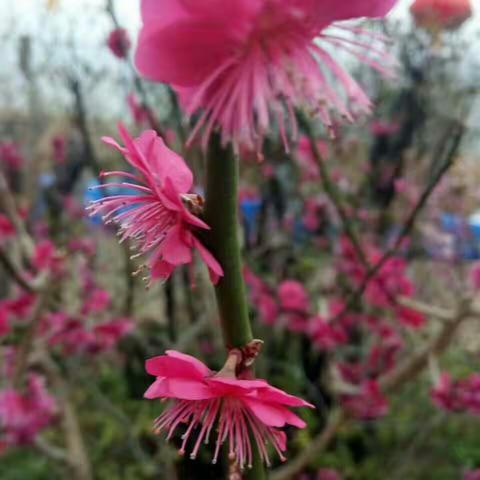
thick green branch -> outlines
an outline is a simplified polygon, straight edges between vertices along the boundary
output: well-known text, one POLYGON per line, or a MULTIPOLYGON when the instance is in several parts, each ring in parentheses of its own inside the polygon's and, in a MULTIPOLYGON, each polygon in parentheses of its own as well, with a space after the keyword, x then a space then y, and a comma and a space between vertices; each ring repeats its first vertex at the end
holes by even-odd
POLYGON ((225 343, 228 348, 243 347, 253 339, 248 312, 248 307, 242 273, 242 265, 238 231, 237 203, 238 187, 238 160, 230 150, 225 150, 212 141, 208 158, 207 171, 207 184, 205 214, 205 219, 211 230, 206 238, 206 242, 211 251, 220 263, 224 271, 224 276, 215 288, 225 343))
MULTIPOLYGON (((205 215, 205 219, 211 229, 205 239, 208 247, 220 263, 224 271, 224 276, 215 287, 216 295, 225 345, 228 348, 242 348, 252 341, 253 337, 249 317, 248 306, 242 272, 242 263, 240 245, 238 233, 238 160, 230 149, 226 150, 222 149, 218 143, 212 142, 208 158, 205 215)), ((265 472, 258 451, 254 447, 254 455, 253 468, 245 473, 245 478, 253 480, 261 480, 265 478, 265 472)))

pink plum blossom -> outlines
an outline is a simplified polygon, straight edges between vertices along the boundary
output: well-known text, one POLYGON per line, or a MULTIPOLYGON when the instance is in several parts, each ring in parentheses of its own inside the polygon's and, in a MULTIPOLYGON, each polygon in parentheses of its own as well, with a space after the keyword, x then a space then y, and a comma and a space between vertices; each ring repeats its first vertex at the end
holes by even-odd
POLYGON ((10 332, 9 313, 7 309, 4 305, 0 305, 0 338, 6 335, 10 332))
MULTIPOLYGON (((316 181, 320 180, 320 174, 319 167, 313 153, 309 138, 305 136, 301 136, 298 143, 297 150, 296 159, 300 168, 301 176, 301 180, 305 182, 312 181, 316 181)), ((317 147, 322 157, 327 158, 329 153, 328 144, 322 140, 317 140, 317 147)))
POLYGON ((49 270, 53 275, 60 276, 64 271, 64 258, 57 250, 54 244, 51 240, 46 239, 38 242, 35 246, 32 262, 33 267, 39 272, 49 270))
POLYGON ((308 333, 314 345, 320 349, 329 351, 340 345, 347 343, 348 339, 348 335, 341 325, 333 325, 321 316, 318 315, 308 320, 308 333))
POLYGON ((103 311, 109 307, 111 303, 111 297, 108 291, 100 288, 95 288, 89 295, 83 304, 81 311, 82 315, 88 315, 98 313, 103 311))
POLYGON ((361 385, 358 394, 354 395, 344 395, 341 400, 345 408, 355 417, 362 420, 371 420, 380 418, 384 416, 388 413, 389 407, 387 399, 384 396, 375 380, 365 380, 361 385))
POLYGON ((278 289, 278 296, 281 308, 288 311, 293 311, 303 313, 307 312, 309 308, 309 299, 308 294, 303 285, 299 282, 295 280, 285 280, 280 285, 278 289))
POLYGON ((463 403, 459 397, 456 388, 456 383, 452 380, 450 375, 446 372, 442 372, 436 384, 430 393, 432 401, 436 406, 443 410, 451 412, 459 411, 463 410, 463 403))
POLYGON ((308 293, 300 282, 293 280, 286 280, 281 283, 278 289, 278 295, 279 305, 286 318, 286 325, 289 330, 293 332, 304 332, 307 328, 309 304, 309 300, 308 293))
POLYGON ((478 469, 472 470, 468 470, 464 472, 463 476, 463 480, 480 480, 480 468, 478 469))
POLYGON ((125 59, 131 46, 131 42, 129 38, 128 33, 124 28, 117 28, 111 31, 107 39, 107 44, 112 53, 118 58, 125 59))
POLYGON ((352 122, 357 112, 368 112, 371 105, 369 99, 358 84, 330 53, 332 49, 345 51, 383 73, 386 56, 382 40, 367 30, 341 21, 365 17, 384 17, 390 10, 397 0, 350 0, 346 3, 329 0, 232 0, 227 3, 221 0, 196 1, 192 0, 170 0, 164 3, 153 0, 141 0, 143 27, 140 34, 135 62, 140 73, 149 79, 171 84, 180 95, 182 105, 192 114, 199 110, 203 112, 191 137, 195 137, 203 127, 202 143, 205 148, 213 129, 221 129, 223 144, 233 140, 238 147, 243 144, 258 151, 264 135, 272 130, 272 124, 276 122, 284 140, 289 127, 294 135, 297 127, 294 111, 296 107, 305 107, 318 116, 328 129, 333 130, 332 111, 352 122))
POLYGON ((147 372, 157 378, 144 394, 147 399, 169 399, 173 401, 155 421, 155 432, 165 431, 169 440, 180 425, 185 425, 186 430, 182 437, 180 453, 184 454, 190 440, 190 456, 193 460, 197 455, 202 442, 207 442, 211 432, 216 434, 215 448, 213 463, 217 462, 221 447, 227 441, 229 455, 235 458, 241 469, 253 464, 253 441, 263 461, 269 466, 270 461, 266 445, 271 444, 283 461, 286 448, 286 435, 281 429, 287 425, 304 428, 306 423, 286 407, 313 407, 300 398, 288 394, 270 385, 264 380, 245 380, 213 372, 201 362, 195 358, 176 351, 167 351, 165 355, 155 357, 146 361, 147 372))
POLYGON ((15 228, 9 219, 4 215, 0 213, 0 245, 1 245, 10 239, 14 237, 16 232, 15 228))
POLYGON ((9 168, 14 171, 18 170, 22 167, 25 162, 24 158, 21 154, 18 146, 13 142, 3 141, 5 142, 0 142, 0 165, 3 164, 9 168))
POLYGON ((50 346, 59 346, 63 354, 68 355, 77 354, 97 354, 106 352, 112 349, 119 341, 133 330, 134 324, 129 318, 119 318, 92 324, 84 318, 63 312, 54 312, 45 316, 42 323, 42 334, 47 340, 50 346))
POLYGON ((213 256, 195 235, 196 230, 208 230, 209 226, 191 212, 202 207, 199 195, 189 194, 193 184, 193 177, 192 173, 182 158, 167 147, 161 138, 152 130, 146 131, 136 139, 132 139, 124 127, 119 125, 120 134, 126 146, 122 147, 110 138, 103 138, 104 142, 118 150, 135 171, 135 174, 121 171, 103 172, 101 177, 106 178, 114 176, 123 177, 127 180, 101 185, 97 188, 105 189, 110 186, 130 189, 132 193, 110 195, 95 201, 88 207, 92 215, 102 214, 105 222, 119 224, 121 241, 130 238, 139 246, 139 254, 149 254, 148 265, 152 279, 168 279, 176 266, 190 264, 193 259, 193 249, 198 250, 202 259, 208 265, 213 283, 217 282, 223 274, 222 268, 213 256))
POLYGON ((53 157, 56 163, 60 165, 64 164, 66 160, 66 140, 64 136, 60 135, 55 135, 52 139, 51 143, 53 152, 53 157))
POLYGON ((480 262, 478 262, 473 265, 470 270, 470 282, 472 286, 475 290, 480 290, 480 262))
POLYGON ((36 297, 35 295, 30 293, 22 291, 16 295, 12 298, 7 299, 0 301, 0 308, 5 308, 8 313, 13 317, 17 319, 25 320, 29 315, 33 307, 36 297))
POLYGON ((321 468, 317 473, 316 480, 341 480, 342 478, 340 474, 337 470, 329 468, 321 468))
POLYGON ((279 310, 278 305, 276 301, 273 296, 267 293, 260 293, 257 299, 257 307, 259 312, 260 318, 265 325, 274 325, 276 322, 279 314, 279 310))
POLYGON ((76 238, 68 241, 68 249, 72 252, 82 253, 84 256, 90 257, 95 255, 96 249, 95 241, 89 238, 76 238))
POLYGON ((116 319, 100 323, 94 326, 93 331, 95 338, 94 344, 90 348, 91 353, 105 352, 113 349, 121 339, 130 333, 134 328, 134 322, 128 318, 119 318, 116 319))
POLYGON ((57 407, 55 399, 50 395, 46 389, 45 380, 41 376, 34 374, 29 374, 25 390, 21 392, 13 388, 8 387, 0 391, 0 440, 7 446, 22 445, 32 443, 39 432, 49 426, 55 418, 57 413, 57 407))
POLYGON ((398 131, 400 127, 398 123, 384 120, 377 120, 371 123, 370 129, 373 135, 378 136, 388 136, 392 135, 398 131))
POLYGON ((127 97, 127 104, 129 108, 132 117, 134 121, 137 126, 143 126, 149 124, 150 113, 147 108, 142 105, 134 93, 130 93, 127 97))

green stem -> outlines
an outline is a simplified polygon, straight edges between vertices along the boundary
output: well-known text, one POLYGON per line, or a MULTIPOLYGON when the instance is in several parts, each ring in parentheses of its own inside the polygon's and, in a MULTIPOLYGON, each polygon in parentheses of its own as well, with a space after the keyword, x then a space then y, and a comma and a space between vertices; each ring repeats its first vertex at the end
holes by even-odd
POLYGON ((242 347, 253 340, 248 311, 248 307, 242 273, 242 263, 238 232, 238 164, 238 160, 233 154, 231 150, 223 150, 216 141, 211 143, 207 166, 207 183, 205 213, 205 220, 211 228, 206 242, 212 253, 220 263, 224 271, 224 277, 220 280, 215 289, 225 344, 227 348, 242 347))
MULTIPOLYGON (((230 149, 226 150, 221 148, 217 139, 210 144, 207 166, 207 181, 205 215, 205 220, 211 228, 205 241, 208 247, 222 266, 224 272, 224 276, 215 287, 216 295, 225 345, 228 348, 243 347, 253 340, 245 288, 242 272, 242 261, 238 230, 238 160, 230 149)), ((244 478, 251 480, 262 480, 266 478, 264 469, 257 450, 254 446, 254 455, 253 468, 245 472, 244 478)))

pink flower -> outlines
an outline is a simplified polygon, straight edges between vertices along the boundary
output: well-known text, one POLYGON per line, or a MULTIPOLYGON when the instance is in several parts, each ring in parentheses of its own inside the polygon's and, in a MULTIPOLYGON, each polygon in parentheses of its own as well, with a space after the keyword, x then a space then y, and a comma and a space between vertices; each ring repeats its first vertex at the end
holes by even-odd
POLYGON ((361 384, 359 393, 356 395, 344 395, 342 398, 342 402, 345 408, 355 417, 362 420, 370 420, 380 418, 387 414, 389 408, 387 399, 383 395, 379 388, 378 383, 374 380, 366 380, 361 384))
POLYGON ((18 170, 22 167, 24 163, 24 159, 21 154, 17 145, 13 142, 8 142, 0 142, 0 164, 4 164, 8 167, 13 170, 18 170))
POLYGON ((323 468, 319 470, 318 469, 316 480, 341 480, 341 476, 338 472, 337 470, 329 468, 323 468))
POLYGON ((9 446, 29 444, 34 440, 38 432, 50 425, 56 416, 57 410, 56 400, 47 392, 44 379, 38 375, 30 374, 28 378, 27 384, 24 392, 20 392, 12 388, 6 388, 0 391, 0 424, 1 440, 4 444, 9 446))
POLYGON ((66 159, 66 141, 65 137, 61 135, 57 135, 52 138, 52 142, 53 156, 54 159, 57 164, 64 164, 66 159))
POLYGON ((385 53, 371 33, 358 27, 334 22, 361 17, 384 17, 397 0, 351 0, 347 2, 336 2, 329 0, 231 0, 227 3, 221 0, 196 1, 192 0, 172 0, 161 2, 154 0, 142 0, 143 27, 141 31, 135 61, 140 72, 149 79, 170 84, 177 89, 189 113, 203 110, 193 136, 203 127, 203 143, 205 147, 213 129, 220 127, 224 144, 232 140, 238 145, 244 144, 258 150, 264 135, 271 130, 275 120, 284 139, 287 126, 296 132, 295 107, 303 106, 318 114, 323 123, 332 128, 331 111, 337 112, 351 121, 357 111, 370 111, 370 101, 357 83, 339 64, 327 50, 331 49, 344 50, 377 70, 384 71, 385 53), (326 30, 333 24, 337 31, 326 30))
POLYGON ((278 294, 280 305, 283 310, 304 313, 308 311, 309 307, 309 299, 308 294, 303 286, 300 282, 293 280, 286 280, 281 283, 278 290, 278 294))
POLYGON ((463 476, 463 480, 480 480, 480 469, 476 469, 474 470, 468 470, 464 472, 463 476))
POLYGON ((395 122, 392 122, 384 120, 377 120, 371 123, 370 129, 373 135, 378 136, 389 136, 395 134, 399 129, 399 124, 395 122))
MULTIPOLYGON (((299 138, 296 159, 299 165, 301 172, 301 177, 302 181, 318 181, 320 177, 319 167, 313 154, 309 138, 305 136, 299 138)), ((324 141, 318 139, 317 146, 319 151, 324 158, 328 157, 329 151, 328 144, 324 141)))
POLYGON ((466 380, 458 382, 459 395, 463 403, 466 410, 472 415, 480 416, 480 374, 475 374, 470 375, 466 380))
POLYGON ((293 396, 271 386, 265 380, 243 380, 213 373, 201 362, 193 357, 174 351, 168 351, 163 355, 147 360, 146 367, 148 373, 157 377, 144 396, 149 399, 169 399, 173 401, 155 422, 155 432, 167 431, 169 440, 178 426, 184 424, 186 428, 181 446, 180 453, 185 453, 187 444, 196 431, 196 439, 191 448, 190 458, 195 459, 203 441, 207 442, 211 432, 216 432, 216 445, 213 462, 217 461, 221 446, 228 441, 230 455, 234 456, 241 469, 252 464, 252 439, 256 444, 261 458, 267 465, 271 464, 265 444, 270 443, 284 461, 283 453, 286 449, 286 434, 280 429, 289 424, 303 429, 306 424, 286 407, 312 406, 298 397, 293 396))
POLYGON ((270 326, 275 324, 279 313, 279 309, 276 301, 270 294, 266 293, 261 293, 257 299, 257 306, 259 313, 260 318, 262 322, 266 325, 270 326))
POLYGON ((48 340, 49 345, 54 346, 60 346, 63 354, 69 355, 76 354, 96 354, 103 353, 112 349, 122 338, 130 333, 134 329, 134 324, 129 318, 120 318, 102 322, 91 326, 87 320, 62 312, 56 312, 46 315, 42 322, 42 333, 48 340))
POLYGON ((62 256, 57 251, 53 242, 49 240, 43 240, 37 243, 32 260, 32 264, 37 271, 42 271, 49 270, 56 275, 62 275, 64 264, 62 256))
POLYGON ((323 198, 313 197, 305 200, 304 206, 304 211, 302 219, 305 228, 311 232, 315 232, 320 228, 322 219, 322 213, 323 215, 325 210, 326 204, 323 198))
POLYGON ((245 267, 243 273, 246 285, 248 286, 248 291, 250 299, 257 309, 260 321, 269 326, 274 325, 278 319, 279 313, 279 307, 277 301, 272 294, 271 290, 265 282, 260 277, 255 274, 247 267, 245 267))
POLYGON ((86 315, 98 313, 103 311, 109 307, 111 303, 111 297, 108 291, 99 288, 95 288, 89 295, 89 296, 85 301, 82 307, 81 311, 82 315, 86 315))
POLYGON ((342 327, 341 325, 333 325, 328 322, 321 316, 315 316, 308 321, 309 325, 309 335, 316 347, 323 350, 332 350, 339 345, 347 343, 348 339, 348 335, 342 327))
POLYGON ((6 240, 13 237, 16 234, 15 229, 13 225, 9 219, 4 215, 0 213, 0 244, 6 240))
POLYGON ((112 53, 118 58, 122 59, 126 58, 129 50, 131 46, 131 42, 129 38, 128 33, 125 29, 121 28, 115 28, 109 35, 107 40, 107 44, 112 53))
POLYGON ((84 353, 89 351, 95 342, 95 336, 93 332, 85 327, 84 322, 80 319, 63 312, 49 313, 43 320, 42 325, 42 332, 48 340, 49 346, 60 346, 63 354, 68 355, 84 353))
POLYGON ((76 252, 81 253, 86 256, 90 257, 94 256, 96 252, 96 248, 95 241, 89 238, 76 238, 69 241, 68 245, 68 249, 72 252, 76 252))
POLYGON ((1 304, 5 307, 9 314, 18 319, 22 319, 24 320, 29 316, 34 304, 36 297, 34 294, 22 292, 14 298, 2 301, 1 304))
POLYGON ((471 267, 470 272, 470 282, 472 286, 475 290, 479 290, 480 288, 480 262, 476 263, 471 267))
POLYGON ((309 301, 308 294, 303 286, 300 282, 293 280, 286 280, 279 285, 278 294, 279 305, 286 318, 286 325, 289 330, 293 332, 305 332, 308 326, 308 319, 309 301))
POLYGON ((131 180, 102 185, 97 188, 120 187, 134 192, 108 196, 95 201, 88 207, 91 215, 104 214, 104 222, 114 222, 120 225, 121 242, 129 237, 137 243, 140 254, 149 254, 148 265, 152 279, 168 279, 176 266, 192 263, 193 258, 192 249, 197 249, 210 271, 212 281, 216 282, 223 274, 223 270, 211 253, 207 250, 194 233, 196 229, 210 229, 207 225, 190 211, 201 208, 201 203, 198 195, 188 195, 193 183, 193 175, 181 157, 166 147, 162 139, 152 130, 144 132, 139 138, 133 140, 121 124, 118 130, 127 147, 122 147, 110 138, 103 138, 104 142, 112 146, 122 153, 129 164, 136 170, 135 174, 120 171, 104 172, 102 177, 119 176, 131 180))
POLYGON ((0 305, 0 338, 6 335, 10 332, 9 313, 7 309, 4 305, 0 305))
POLYGON ((403 326, 411 328, 416 329, 423 327, 426 321, 425 316, 421 313, 411 308, 403 306, 397 307, 395 312, 398 320, 403 326))
POLYGON ((95 343, 92 349, 96 352, 105 352, 115 347, 119 340, 130 333, 134 328, 134 324, 129 318, 118 318, 120 319, 111 320, 94 326, 93 331, 95 338, 95 343))
POLYGON ((134 93, 130 93, 127 97, 127 104, 129 108, 132 117, 136 125, 139 126, 148 125, 150 118, 150 114, 149 110, 140 103, 134 93))
POLYGON ((430 393, 432 401, 438 408, 451 412, 458 411, 462 411, 464 407, 463 403, 458 395, 456 382, 453 382, 450 376, 447 372, 442 372, 435 386, 430 393))

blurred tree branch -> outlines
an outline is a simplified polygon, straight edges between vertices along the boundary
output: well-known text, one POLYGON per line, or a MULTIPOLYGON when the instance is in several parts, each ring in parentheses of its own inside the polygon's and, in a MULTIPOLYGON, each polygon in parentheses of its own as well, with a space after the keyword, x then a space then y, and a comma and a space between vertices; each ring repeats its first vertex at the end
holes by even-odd
MULTIPOLYGON (((472 307, 472 299, 461 299, 455 311, 450 316, 448 321, 443 324, 440 331, 422 348, 408 357, 396 369, 379 379, 379 383, 384 393, 393 393, 408 381, 412 380, 425 370, 429 359, 433 355, 440 355, 447 349, 453 340, 459 328, 467 318, 473 315, 479 315, 480 312, 472 307)), ((352 419, 344 409, 340 408, 331 413, 324 430, 311 440, 308 446, 295 458, 286 465, 275 470, 270 477, 273 480, 288 480, 300 473, 307 465, 328 448, 341 428, 352 419)))

